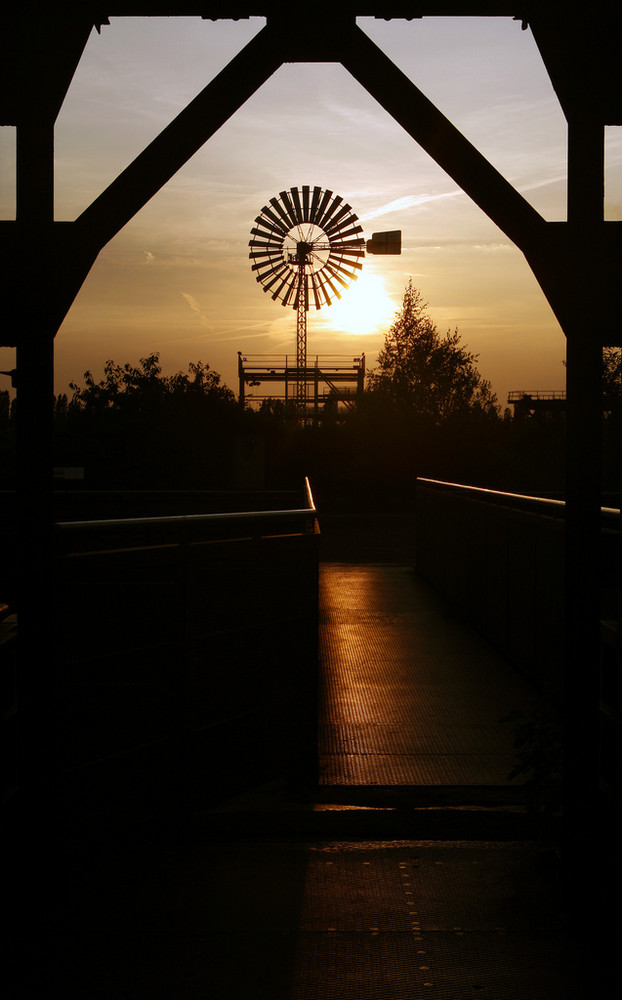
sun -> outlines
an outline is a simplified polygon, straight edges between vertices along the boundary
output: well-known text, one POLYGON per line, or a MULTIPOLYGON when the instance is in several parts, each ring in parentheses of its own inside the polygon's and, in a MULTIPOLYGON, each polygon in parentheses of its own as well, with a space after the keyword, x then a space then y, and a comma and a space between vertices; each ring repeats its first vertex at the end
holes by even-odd
POLYGON ((335 301, 326 312, 326 320, 332 329, 337 332, 354 335, 375 334, 380 328, 387 329, 392 321, 396 306, 387 291, 384 278, 380 275, 366 271, 344 291, 340 300, 335 301))

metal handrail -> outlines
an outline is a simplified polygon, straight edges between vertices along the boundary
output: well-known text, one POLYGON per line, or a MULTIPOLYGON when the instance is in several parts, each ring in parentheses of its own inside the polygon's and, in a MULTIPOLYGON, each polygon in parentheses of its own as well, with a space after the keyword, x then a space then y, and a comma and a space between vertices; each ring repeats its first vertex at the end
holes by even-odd
POLYGON ((566 400, 566 390, 513 390, 508 393, 508 402, 517 402, 529 399, 545 401, 552 400, 566 400))
MULTIPOLYGON (((435 487, 449 489, 459 492, 467 492, 492 501, 525 509, 531 507, 536 510, 546 507, 551 516, 564 517, 567 501, 513 493, 449 482, 441 481, 419 477, 416 482, 435 487)), ((620 508, 601 507, 601 513, 606 522, 614 519, 620 519, 621 515, 620 508)))
MULTIPOLYGON (((285 521, 288 526, 301 525, 315 518, 317 513, 308 478, 305 478, 303 494, 308 506, 298 508, 275 510, 261 510, 157 516, 149 517, 132 517, 62 521, 57 522, 56 528, 60 536, 71 534, 86 534, 90 531, 123 532, 138 528, 147 529, 178 529, 178 538, 192 534, 192 527, 216 528, 220 526, 234 530, 250 524, 260 526, 283 525, 285 521)), ((266 535, 265 530, 261 530, 251 535, 266 535)), ((225 531, 221 537, 233 537, 225 531)))
POLYGON ((276 511, 259 511, 157 516, 153 517, 137 517, 110 519, 100 519, 57 522, 56 527, 61 530, 68 529, 94 528, 110 526, 119 527, 129 527, 147 525, 155 526, 160 525, 172 526, 177 524, 229 522, 248 520, 278 520, 284 517, 298 519, 306 519, 315 512, 307 507, 288 510, 276 511))

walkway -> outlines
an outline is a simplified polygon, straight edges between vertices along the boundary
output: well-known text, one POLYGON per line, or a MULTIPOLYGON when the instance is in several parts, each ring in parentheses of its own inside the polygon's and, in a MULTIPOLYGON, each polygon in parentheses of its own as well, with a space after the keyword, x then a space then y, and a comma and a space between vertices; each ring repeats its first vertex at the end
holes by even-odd
POLYGON ((532 690, 484 640, 449 616, 443 604, 407 565, 360 565, 323 565, 321 577, 321 631, 322 694, 320 716, 320 752, 322 785, 409 786, 418 800, 430 801, 432 789, 463 789, 462 801, 476 802, 484 790, 499 792, 503 801, 523 799, 520 789, 506 780, 515 761, 511 726, 500 721, 513 711, 529 711, 534 698, 532 690))
POLYGON ((465 1000, 476 996, 500 1000, 570 1000, 576 995, 566 980, 557 853, 547 844, 522 839, 523 817, 514 804, 521 790, 506 780, 512 757, 508 729, 499 720, 510 710, 524 704, 531 694, 522 681, 477 637, 454 621, 405 565, 323 565, 322 571, 320 787, 310 799, 308 790, 271 785, 203 816, 191 839, 152 841, 100 870, 76 874, 68 906, 55 922, 57 988, 67 1000, 207 1000, 465 1000))

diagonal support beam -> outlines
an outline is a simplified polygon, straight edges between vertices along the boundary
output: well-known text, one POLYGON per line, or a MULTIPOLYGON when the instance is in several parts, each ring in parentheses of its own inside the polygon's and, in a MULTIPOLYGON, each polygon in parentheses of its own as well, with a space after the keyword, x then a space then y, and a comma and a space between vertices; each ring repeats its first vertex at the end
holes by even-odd
POLYGON ((520 249, 526 252, 542 234, 546 224, 540 215, 383 52, 361 29, 355 26, 343 48, 342 64, 351 74, 456 182, 520 249))
POLYGON ((276 32, 264 27, 203 90, 143 151, 76 220, 76 224, 88 235, 89 241, 98 251, 119 232, 232 115, 256 92, 284 62, 282 42, 276 32))

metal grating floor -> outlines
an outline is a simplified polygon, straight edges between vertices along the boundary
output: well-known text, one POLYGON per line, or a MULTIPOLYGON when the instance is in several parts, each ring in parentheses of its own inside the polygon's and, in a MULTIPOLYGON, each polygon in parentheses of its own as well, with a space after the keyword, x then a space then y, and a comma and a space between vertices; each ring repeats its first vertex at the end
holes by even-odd
POLYGON ((396 846, 378 845, 329 845, 309 856, 293 979, 292 1000, 380 1000, 398 998, 458 998, 485 995, 501 1000, 568 999, 561 971, 563 967, 559 919, 546 892, 549 887, 535 879, 524 852, 515 846, 449 845, 411 844, 396 846))
POLYGON ((529 705, 533 690, 485 641, 446 614, 439 599, 406 566, 322 564, 320 580, 320 659, 321 685, 319 731, 320 782, 325 785, 425 785, 504 786, 514 761, 510 727, 501 721, 510 711, 529 705))
MULTIPOLYGON (((408 838, 397 808, 397 840, 362 833, 359 819, 350 840, 340 839, 329 815, 329 835, 287 834, 289 813, 285 809, 284 826, 256 828, 249 821, 263 814, 262 797, 251 809, 220 817, 233 822, 229 837, 211 813, 206 818, 208 837, 142 845, 100 872, 92 872, 76 886, 74 910, 55 923, 54 980, 66 1000, 102 1000, 131 996, 133 1000, 413 1000, 577 1000, 601 994, 596 957, 587 954, 583 937, 586 914, 573 914, 574 948, 565 942, 558 854, 536 842, 408 838)), ((503 785, 512 759, 509 733, 499 719, 531 698, 529 687, 476 636, 443 615, 441 606, 405 566, 322 566, 320 758, 324 794, 332 793, 340 804, 345 784, 377 800, 373 785, 387 785, 389 796, 401 796, 398 786, 503 785)), ((39 987, 15 995, 42 995, 39 987)), ((369 815, 394 811, 374 806, 369 815)))
POLYGON ((130 997, 134 1000, 205 1000, 418 1000, 468 1000, 477 996, 505 1000, 580 1000, 587 994, 572 992, 573 971, 563 947, 562 920, 557 906, 559 870, 548 855, 524 844, 492 843, 247 841, 186 844, 183 851, 148 845, 141 847, 129 865, 90 879, 87 900, 82 899, 71 937, 59 925, 59 993, 71 1000, 130 997))

